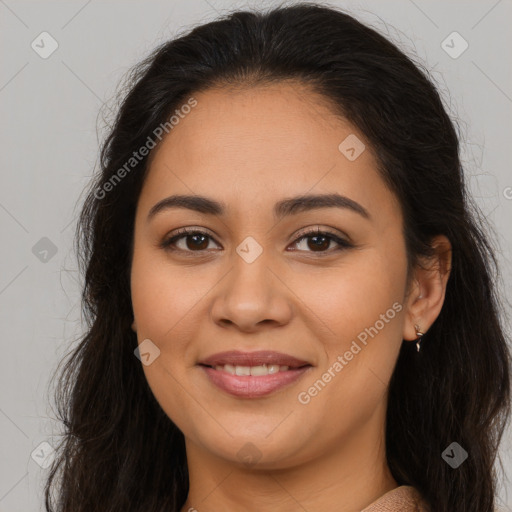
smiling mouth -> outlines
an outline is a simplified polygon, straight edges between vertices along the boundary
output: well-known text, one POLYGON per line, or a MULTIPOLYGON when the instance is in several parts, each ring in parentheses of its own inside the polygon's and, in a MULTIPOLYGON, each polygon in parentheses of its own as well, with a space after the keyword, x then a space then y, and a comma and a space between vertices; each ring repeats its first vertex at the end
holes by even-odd
POLYGON ((246 399, 254 399, 266 396, 283 389, 290 387, 300 379, 314 367, 310 364, 294 367, 266 364, 255 366, 236 366, 227 364, 211 366, 204 364, 199 364, 198 367, 202 369, 206 375, 209 382, 217 388, 231 396, 246 399))
POLYGON ((287 365, 269 364, 265 364, 253 366, 237 365, 226 364, 220 365, 211 365, 201 364, 199 365, 216 370, 225 372, 231 375, 244 376, 254 376, 256 377, 275 374, 281 372, 292 371, 303 368, 310 367, 310 364, 305 364, 301 366, 291 368, 287 365))

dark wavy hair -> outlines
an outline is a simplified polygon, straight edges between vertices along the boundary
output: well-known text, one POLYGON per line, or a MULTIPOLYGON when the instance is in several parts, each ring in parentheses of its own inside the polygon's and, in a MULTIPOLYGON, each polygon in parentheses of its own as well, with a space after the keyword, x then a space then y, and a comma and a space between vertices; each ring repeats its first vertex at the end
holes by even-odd
POLYGON ((381 175, 401 203, 409 270, 433 252, 431 241, 435 235, 444 234, 452 244, 452 266, 442 310, 424 338, 419 354, 412 343, 403 343, 390 383, 386 428, 386 453, 389 466, 398 484, 415 486, 435 512, 492 512, 496 499, 498 477, 495 466, 498 448, 510 414, 510 354, 500 313, 504 308, 494 280, 500 276, 494 248, 482 214, 467 190, 460 161, 458 133, 428 72, 378 32, 335 8, 308 2, 258 12, 234 11, 164 43, 131 71, 116 117, 101 149, 100 170, 94 177, 81 211, 75 239, 79 268, 84 278, 81 304, 88 329, 66 356, 55 394, 59 418, 65 429, 45 486, 45 505, 48 512, 142 512, 179 511, 186 499, 189 486, 184 436, 163 411, 150 390, 139 360, 133 355, 138 341, 130 326, 133 319, 130 284, 135 208, 148 167, 146 155, 114 186, 106 186, 133 155, 190 95, 216 87, 249 87, 284 81, 303 84, 329 101, 333 112, 356 125, 374 150, 381 175), (440 455, 454 441, 470 453, 466 461, 453 470, 440 455))

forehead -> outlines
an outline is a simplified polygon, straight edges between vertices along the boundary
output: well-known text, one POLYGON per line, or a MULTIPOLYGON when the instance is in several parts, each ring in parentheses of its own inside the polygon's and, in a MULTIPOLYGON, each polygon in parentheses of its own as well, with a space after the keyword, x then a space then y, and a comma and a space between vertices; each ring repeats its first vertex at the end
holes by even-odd
POLYGON ((385 194, 383 200, 389 204, 390 196, 377 170, 377 163, 363 135, 348 121, 334 114, 334 109, 327 100, 302 84, 281 83, 269 85, 238 88, 211 89, 192 95, 198 103, 173 128, 151 155, 149 172, 143 191, 146 197, 149 193, 155 201, 176 191, 221 197, 226 202, 247 196, 276 200, 282 196, 335 191, 364 202, 375 201, 375 196, 385 194), (356 137, 366 149, 352 162, 340 151, 339 146, 348 137, 356 137))
POLYGON ((334 115, 334 110, 324 97, 313 92, 309 87, 291 82, 270 85, 232 88, 210 89, 194 95, 197 104, 172 131, 162 146, 179 151, 180 147, 189 151, 188 158, 207 153, 219 158, 228 158, 255 150, 267 149, 259 158, 268 160, 271 152, 276 161, 293 156, 296 161, 310 153, 312 159, 318 158, 318 153, 327 149, 337 150, 336 142, 342 132, 354 130, 346 121, 334 115))

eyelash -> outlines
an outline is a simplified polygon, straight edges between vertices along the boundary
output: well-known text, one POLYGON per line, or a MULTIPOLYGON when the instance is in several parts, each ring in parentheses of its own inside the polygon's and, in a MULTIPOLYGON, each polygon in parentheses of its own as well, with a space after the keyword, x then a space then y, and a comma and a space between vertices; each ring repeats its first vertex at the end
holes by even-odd
MULTIPOLYGON (((335 252, 344 250, 355 247, 353 244, 339 237, 333 233, 327 231, 323 231, 318 228, 313 230, 302 232, 299 236, 292 244, 295 245, 307 238, 311 238, 315 236, 319 236, 327 238, 341 246, 334 250, 318 251, 305 251, 321 255, 332 254, 330 253, 335 252)), ((173 247, 173 244, 180 239, 193 235, 203 235, 213 240, 213 238, 206 232, 193 228, 181 228, 171 237, 164 240, 160 245, 161 248, 168 251, 180 251, 186 253, 204 253, 205 249, 195 251, 189 250, 185 250, 173 247)))

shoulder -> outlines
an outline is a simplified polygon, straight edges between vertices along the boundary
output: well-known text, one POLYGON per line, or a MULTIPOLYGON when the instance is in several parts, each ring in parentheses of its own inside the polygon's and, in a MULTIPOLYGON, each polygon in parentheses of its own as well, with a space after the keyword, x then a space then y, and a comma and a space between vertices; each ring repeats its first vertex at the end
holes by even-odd
POLYGON ((388 492, 372 503, 360 512, 430 512, 429 508, 418 491, 414 487, 404 485, 396 488, 388 492))

